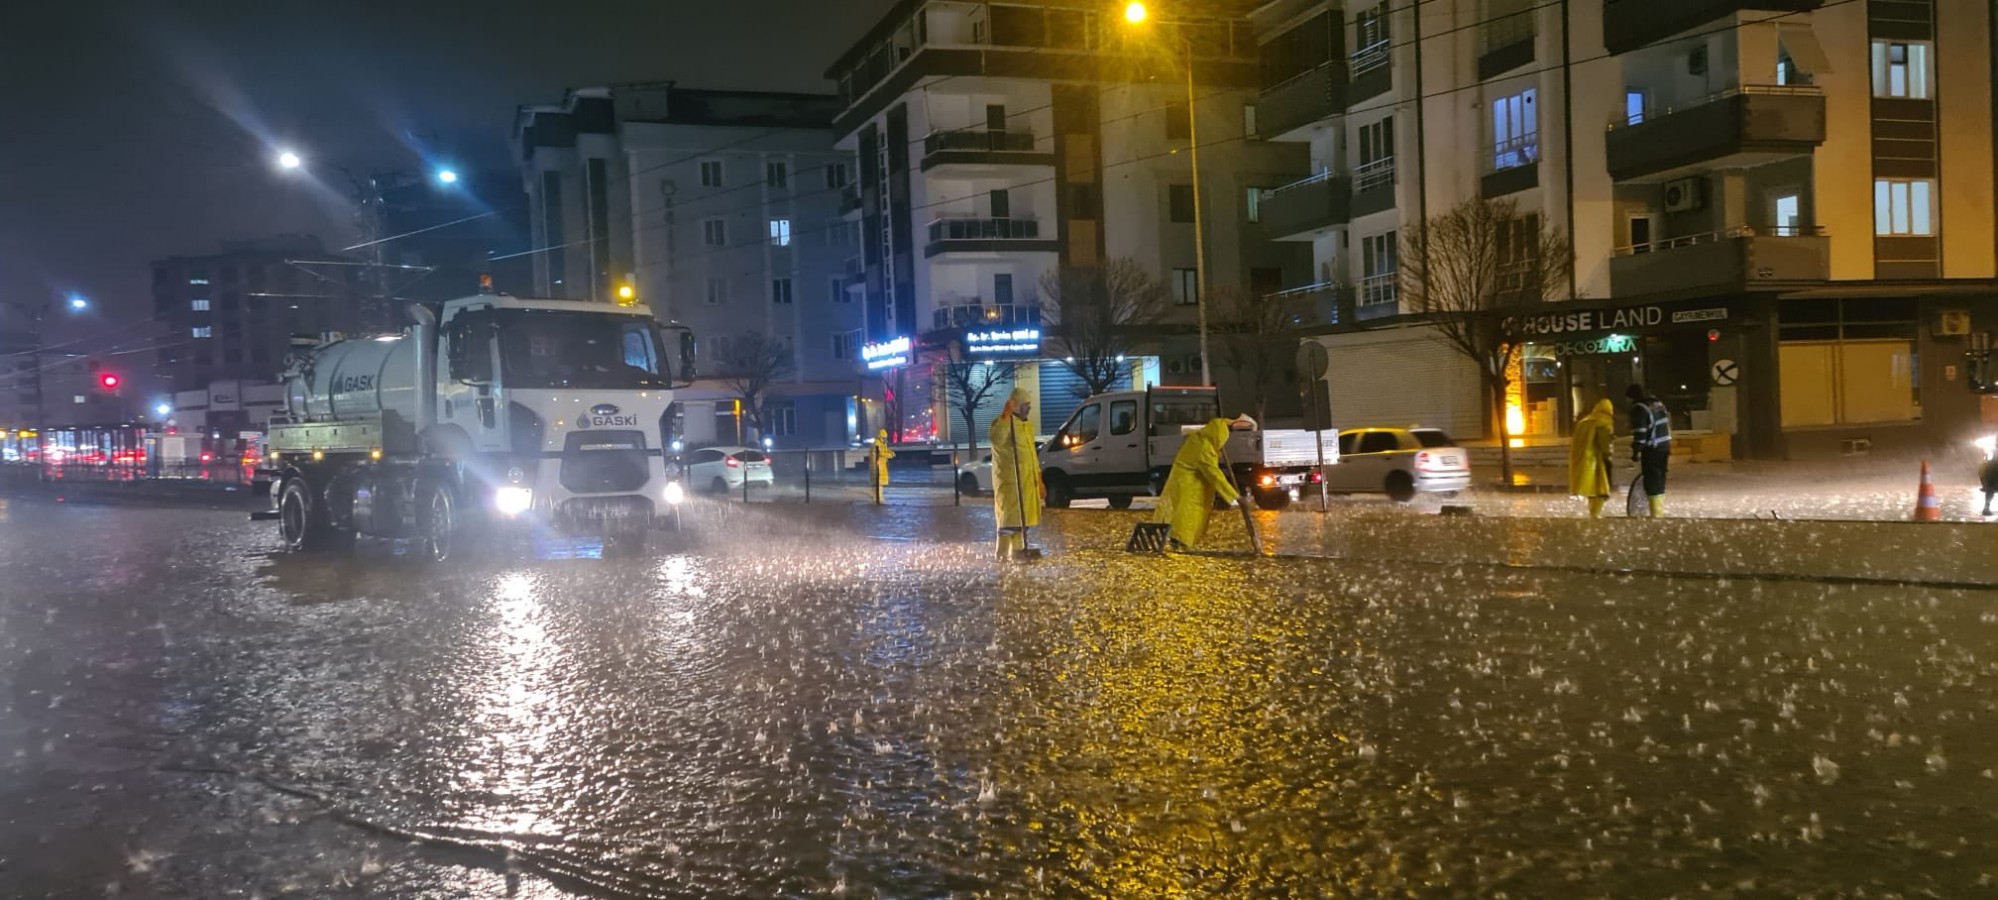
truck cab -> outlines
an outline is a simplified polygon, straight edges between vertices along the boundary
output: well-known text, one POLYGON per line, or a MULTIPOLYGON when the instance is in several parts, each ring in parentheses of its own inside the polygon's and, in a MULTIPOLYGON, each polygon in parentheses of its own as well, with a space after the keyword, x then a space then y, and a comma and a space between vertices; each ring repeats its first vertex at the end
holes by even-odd
MULTIPOLYGON (((1128 508, 1135 497, 1159 494, 1185 436, 1219 416, 1218 393, 1211 387, 1155 387, 1140 391, 1111 392, 1089 396, 1043 446, 1041 454, 1049 505, 1059 509, 1080 498, 1103 498, 1115 509, 1128 508)), ((1320 477, 1312 451, 1318 437, 1334 443, 1325 450, 1336 455, 1336 435, 1328 437, 1303 431, 1264 431, 1247 418, 1235 420, 1226 449, 1232 476, 1253 494, 1260 507, 1276 509, 1288 504, 1297 488, 1320 477)))

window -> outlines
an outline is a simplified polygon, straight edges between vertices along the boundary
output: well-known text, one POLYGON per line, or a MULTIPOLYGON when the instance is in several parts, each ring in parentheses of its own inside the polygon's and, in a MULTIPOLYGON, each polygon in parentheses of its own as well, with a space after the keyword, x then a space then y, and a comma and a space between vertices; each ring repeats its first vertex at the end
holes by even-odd
POLYGON ((791 304, 793 300, 793 280, 787 277, 773 279, 771 284, 772 288, 771 293, 772 302, 778 304, 791 304))
POLYGON ((849 180, 848 168, 844 162, 828 163, 824 168, 826 188, 831 189, 837 189, 845 187, 849 180))
POLYGON ((1786 86, 1808 83, 1808 78, 1801 72, 1796 63, 1786 49, 1779 48, 1775 74, 1776 84, 1780 86, 1786 86))
POLYGON ((1250 223, 1260 223, 1260 203, 1265 189, 1258 187, 1247 187, 1245 191, 1245 212, 1246 220, 1250 223))
POLYGON ((1180 305, 1193 305, 1199 303, 1199 289, 1198 270, 1191 268, 1175 268, 1173 272, 1173 294, 1175 302, 1180 305))
POLYGON ((1376 122, 1362 126, 1359 130, 1359 161, 1361 166, 1392 159, 1395 153, 1393 116, 1389 115, 1376 122))
POLYGON ((723 170, 723 163, 718 160, 707 160, 699 163, 699 175, 701 187, 722 187, 724 183, 723 170))
POLYGON ((1185 102, 1169 104, 1165 110, 1165 135, 1168 140, 1189 140, 1192 133, 1192 122, 1188 112, 1190 108, 1185 102))
POLYGON ((795 402, 771 402, 766 404, 762 418, 766 426, 766 434, 773 436, 791 436, 797 433, 795 402))
POLYGON ((703 234, 703 243, 708 246, 726 246, 725 222, 721 219, 707 219, 702 222, 703 234))
POLYGON ((728 282, 721 278, 709 278, 706 283, 705 300, 708 305, 718 305, 724 303, 728 300, 728 282))
POLYGON ((1120 436, 1130 434, 1135 430, 1137 401, 1133 400, 1121 400, 1110 403, 1111 435, 1120 436))
POLYGON ((1342 433, 1338 436, 1338 451, 1341 456, 1348 456, 1353 454, 1356 450, 1359 433, 1350 431, 1342 433))
POLYGON ((842 276, 831 276, 828 280, 828 295, 830 302, 837 303, 850 302, 850 297, 846 287, 846 279, 842 276))
POLYGON ((1635 125, 1644 121, 1644 115, 1646 107, 1646 97, 1643 91, 1626 91, 1625 112, 1627 125, 1635 125))
POLYGON ((207 339, 212 337, 212 327, 205 325, 191 327, 192 337, 198 339, 207 339))
POLYGON ((1800 196, 1793 193, 1775 197, 1773 220, 1776 236, 1796 236, 1801 234, 1801 213, 1800 196))
POLYGON ((1365 432, 1360 438, 1358 453, 1363 454, 1393 452, 1400 449, 1399 441, 1393 432, 1385 431, 1365 432))
POLYGON ((1387 42, 1390 38, 1388 11, 1388 4, 1382 3, 1357 14, 1355 18, 1355 46, 1364 50, 1387 42))
POLYGON ((83 404, 87 402, 85 395, 77 394, 73 396, 73 402, 76 404, 83 404))
POLYGON ((1876 234, 1883 236, 1930 236, 1935 233, 1932 202, 1933 182, 1929 180, 1878 179, 1875 183, 1876 234))
POLYGON ((769 233, 771 242, 774 246, 785 247, 790 246, 791 240, 791 219, 770 219, 769 224, 769 233))
POLYGON ((1010 305, 1013 301, 1013 276, 1009 273, 996 273, 993 277, 993 300, 995 305, 1010 305))
POLYGON ((1194 188, 1189 184, 1174 184, 1168 186, 1169 221, 1176 223, 1193 223, 1195 218, 1194 207, 1194 188))
POLYGON ((1072 442, 1071 446, 1078 446, 1095 441, 1100 433, 1102 404, 1091 404, 1080 409, 1075 417, 1073 425, 1069 432, 1072 442))
POLYGON ((1370 277, 1394 273, 1398 269, 1396 231, 1383 234, 1364 237, 1362 243, 1362 255, 1363 271, 1366 276, 1370 277))
POLYGON ((191 310, 196 311, 209 311, 211 308, 211 303, 209 299, 205 298, 194 298, 189 301, 191 310))
POLYGON ((1873 95, 1877 97, 1889 98, 1926 99, 1930 98, 1930 45, 1926 43, 1882 41, 1874 41, 1871 46, 1873 95))
POLYGON ((1257 106, 1253 103, 1245 103, 1243 109, 1243 122, 1244 134, 1252 139, 1258 136, 1257 121, 1257 106))
POLYGON ((1495 170, 1525 166, 1538 160, 1538 148, 1536 90, 1528 89, 1517 94, 1492 101, 1492 114, 1495 170))
POLYGON ((208 285, 210 282, 204 271, 198 270, 189 274, 188 280, 188 284, 193 285, 208 285))
POLYGON ((709 338, 709 360, 717 364, 725 364, 730 360, 731 343, 729 338, 725 336, 714 336, 709 338))
POLYGON ((773 188, 788 188, 788 163, 781 161, 766 162, 766 185, 773 188))
POLYGON ((1708 70, 1708 51, 1706 45, 1702 44, 1691 49, 1687 55, 1687 70, 1689 75, 1696 76, 1704 76, 1708 70))
POLYGON ((859 336, 859 331, 842 331, 831 333, 831 353, 833 358, 837 360, 849 360, 855 358, 859 336))

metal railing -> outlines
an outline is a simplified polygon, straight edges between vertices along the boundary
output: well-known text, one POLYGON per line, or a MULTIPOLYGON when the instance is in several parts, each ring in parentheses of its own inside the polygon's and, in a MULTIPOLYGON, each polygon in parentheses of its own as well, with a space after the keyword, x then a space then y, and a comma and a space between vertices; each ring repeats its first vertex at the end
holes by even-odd
POLYGON ((1382 40, 1354 51, 1351 55, 1351 76, 1356 77, 1383 68, 1391 62, 1392 41, 1382 40))
POLYGON ((1279 300, 1324 293, 1330 293, 1335 295, 1339 292, 1340 284, 1336 281, 1323 281, 1315 283, 1281 290, 1263 295, 1265 299, 1274 300, 1279 300))
POLYGON ((1626 110, 1622 116, 1613 116, 1606 129, 1615 130, 1640 124, 1646 121, 1705 106, 1740 95, 1793 96, 1822 96, 1822 89, 1816 85, 1773 85, 1751 84, 1727 88, 1689 101, 1661 106, 1653 106, 1647 103, 1642 109, 1635 111, 1626 110))
POLYGON ((1519 43, 1532 40, 1538 35, 1534 16, 1537 10, 1530 9, 1511 15, 1502 17, 1486 23, 1480 34, 1480 52, 1484 54, 1519 43))
POLYGON ((1362 307, 1376 307, 1396 303, 1398 299, 1398 271, 1363 277, 1358 284, 1358 305, 1362 307))
POLYGON ((928 227, 928 239, 931 243, 948 240, 1033 240, 1039 237, 1037 220, 1029 218, 943 217, 933 220, 928 227))
POLYGON ((943 151, 985 151, 1030 152, 1036 149, 1036 137, 1031 131, 1013 130, 996 131, 984 128, 932 132, 924 138, 924 153, 931 154, 943 151))
POLYGON ((1385 186, 1390 186, 1395 182, 1396 174, 1395 158, 1391 156, 1353 168, 1353 191, 1357 193, 1385 186))
POLYGON ((1269 190, 1265 194, 1270 195, 1277 195, 1294 189, 1301 188, 1320 183, 1337 177, 1337 172, 1328 168, 1328 169, 1269 190))
POLYGON ((1759 229, 1752 226, 1741 225, 1718 231, 1679 236, 1617 247, 1612 251, 1615 256, 1628 256, 1667 251, 1722 241, 1758 237, 1817 237, 1828 236, 1828 231, 1824 226, 1816 225, 1769 226, 1759 229))
POLYGON ((1488 158, 1488 171, 1495 172, 1536 164, 1540 159, 1539 136, 1537 131, 1510 138, 1502 142, 1495 142, 1488 158))
POLYGON ((937 307, 933 312, 933 328, 940 329, 1018 324, 1037 324, 1041 322, 1041 307, 1036 303, 987 303, 977 300, 960 300, 937 307))

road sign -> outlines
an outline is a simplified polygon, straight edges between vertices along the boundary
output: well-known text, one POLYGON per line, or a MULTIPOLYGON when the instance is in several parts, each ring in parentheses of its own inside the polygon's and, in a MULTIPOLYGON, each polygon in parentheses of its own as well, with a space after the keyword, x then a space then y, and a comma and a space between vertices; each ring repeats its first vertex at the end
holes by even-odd
POLYGON ((1300 344, 1296 359, 1296 367, 1301 378, 1307 380, 1323 378, 1329 368, 1329 357, 1324 344, 1314 340, 1306 340, 1300 344))
POLYGON ((1715 361, 1710 368, 1710 372, 1713 382, 1718 386, 1731 386, 1736 384, 1740 376, 1740 370, 1738 365, 1735 361, 1728 359, 1721 359, 1715 361))

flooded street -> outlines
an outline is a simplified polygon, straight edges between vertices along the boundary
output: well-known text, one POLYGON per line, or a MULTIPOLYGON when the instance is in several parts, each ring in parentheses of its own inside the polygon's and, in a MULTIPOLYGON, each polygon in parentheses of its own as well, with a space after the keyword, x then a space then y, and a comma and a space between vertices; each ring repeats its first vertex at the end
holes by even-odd
MULTIPOLYGON (((491 540, 475 558, 432 567, 371 540, 346 557, 279 554, 271 527, 234 513, 10 503, 0 508, 0 876, 9 896, 1084 896, 1990 896, 1998 873, 1998 596, 1989 591, 1718 577, 1679 578, 1443 563, 1137 556, 1114 552, 1130 519, 1084 510, 1054 515, 1045 563, 1005 571, 990 562, 990 508, 724 507, 638 558, 602 558, 591 543, 491 540)), ((1521 519, 1510 527, 1529 544, 1542 524, 1521 519)))

